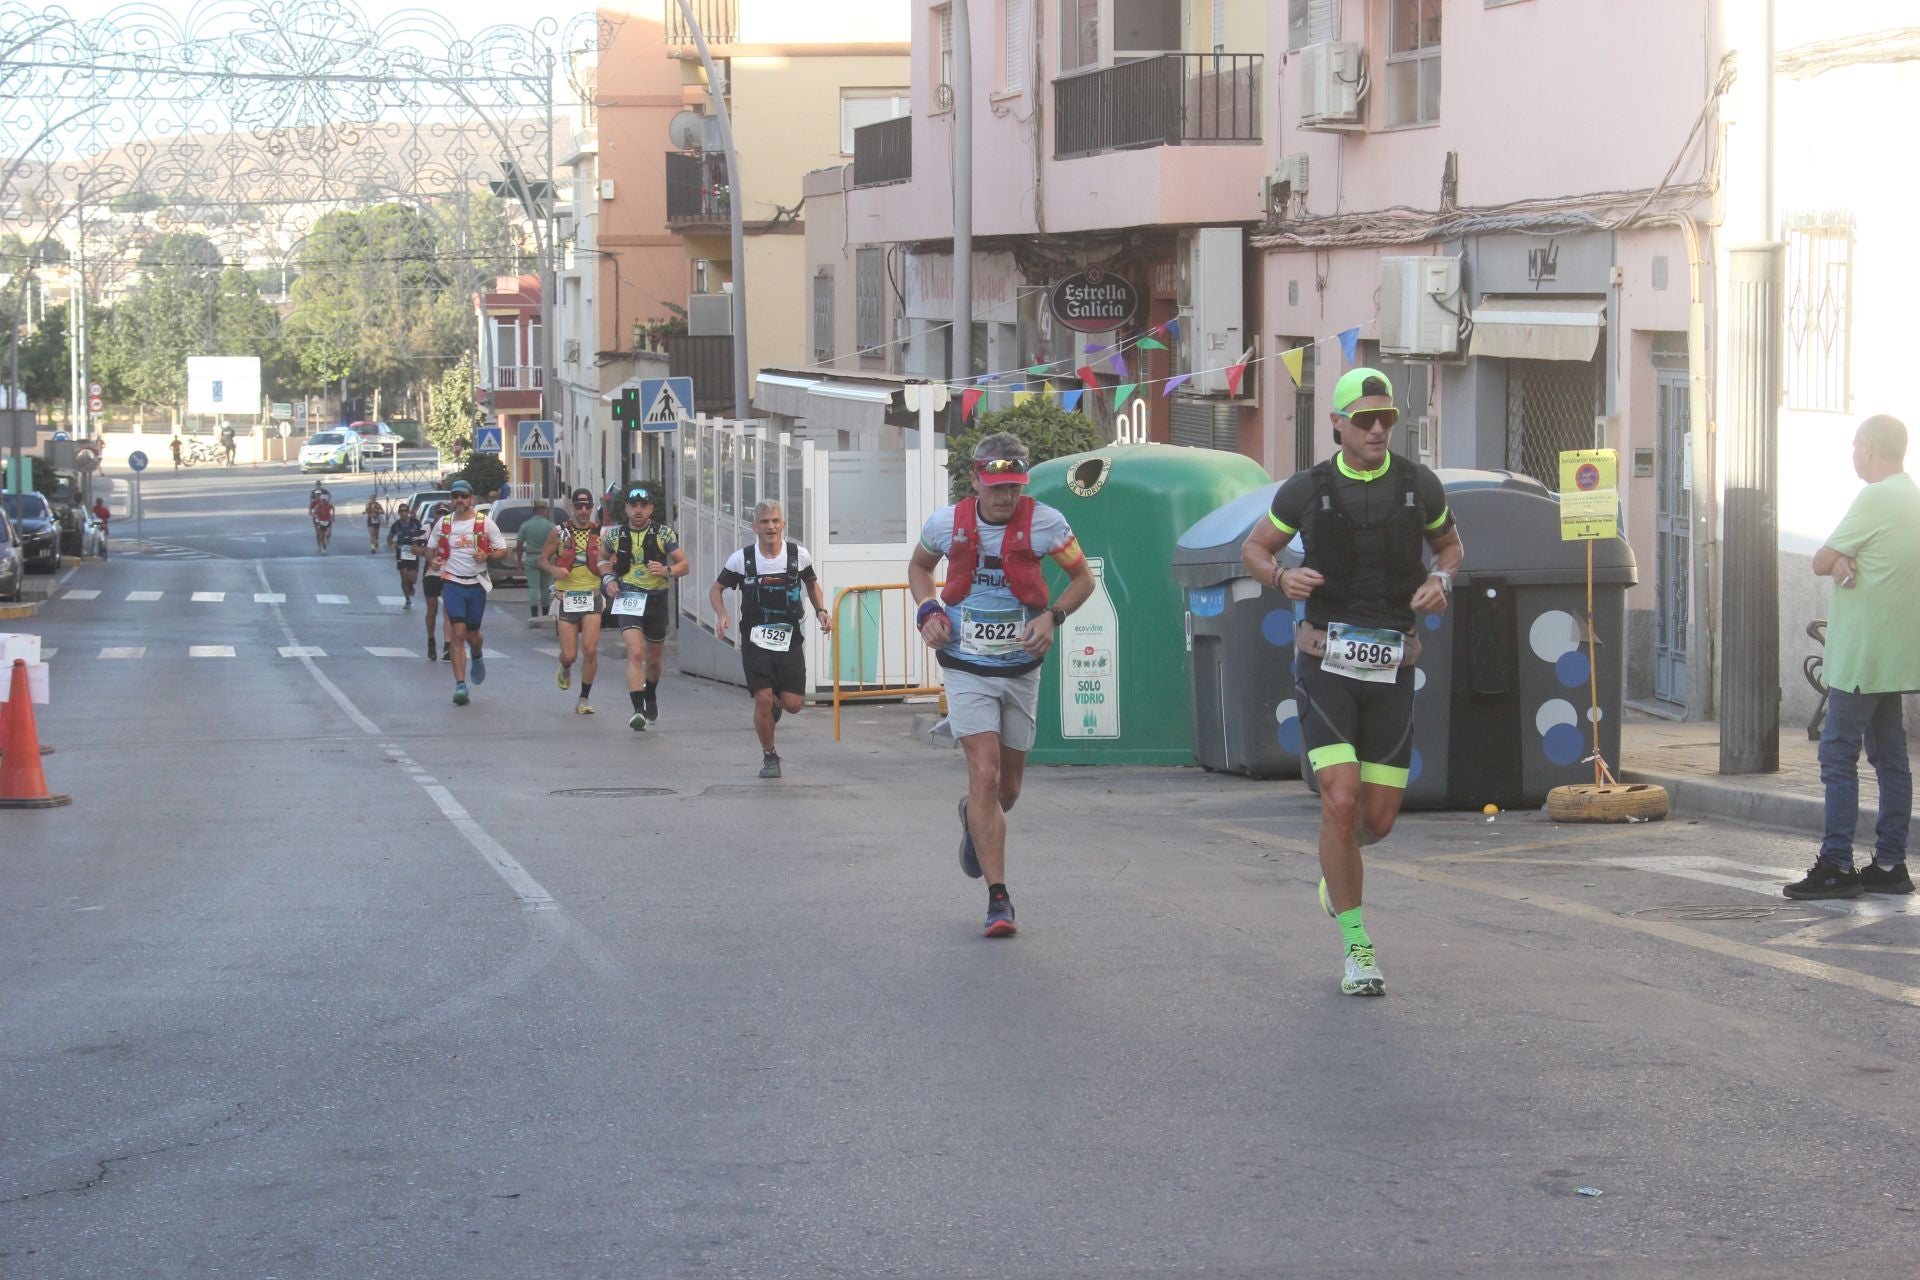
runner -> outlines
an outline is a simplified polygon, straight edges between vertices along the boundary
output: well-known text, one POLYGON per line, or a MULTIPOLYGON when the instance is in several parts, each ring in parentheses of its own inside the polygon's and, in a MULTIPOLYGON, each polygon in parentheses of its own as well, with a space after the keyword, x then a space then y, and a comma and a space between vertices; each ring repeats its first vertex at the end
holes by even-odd
POLYGON ((452 660, 451 621, 442 622, 437 631, 444 580, 428 553, 427 544, 429 528, 445 518, 451 508, 447 502, 439 502, 433 506, 428 524, 422 526, 422 531, 416 546, 418 557, 427 560, 422 572, 422 594, 426 602, 425 615, 427 641, 426 656, 428 661, 452 660), (444 638, 444 652, 436 647, 436 636, 444 638))
POLYGON ((1384 996, 1386 984, 1362 918, 1362 847, 1383 839, 1394 826, 1409 777, 1419 642, 1415 613, 1441 613, 1464 552, 1440 482, 1430 469, 1388 451, 1390 432, 1398 417, 1388 377, 1364 366, 1347 371, 1334 387, 1332 422, 1340 448, 1334 457, 1293 475, 1275 493, 1268 520, 1258 523, 1243 546, 1242 561, 1253 578, 1306 605, 1304 621, 1296 623, 1293 648, 1303 744, 1321 795, 1319 902, 1341 929, 1345 950, 1341 991, 1356 996, 1384 996), (1300 568, 1282 569, 1275 556, 1299 533, 1306 553, 1300 568), (1432 552, 1432 572, 1423 564, 1423 548, 1432 552))
POLYGON ((989 883, 985 936, 1012 936, 1016 931, 1015 912, 1005 880, 1006 815, 1020 795, 1026 758, 1035 738, 1040 669, 1058 626, 1094 591, 1094 581, 1063 513, 1024 496, 1028 475, 1027 447, 1010 433, 993 433, 979 440, 973 459, 975 495, 937 511, 927 520, 907 571, 921 637, 936 650, 945 674, 948 723, 967 757, 970 793, 959 802, 962 870, 989 883), (1070 578, 1060 597, 1049 605, 1041 558, 1049 555, 1070 578), (944 557, 948 560, 945 588, 936 592, 934 572, 944 557))
POLYGON ((172 458, 174 469, 179 470, 183 464, 183 443, 180 436, 176 435, 171 438, 169 446, 172 458))
POLYGON ((425 527, 414 514, 410 505, 396 504, 397 517, 388 530, 387 541, 396 551, 396 563, 403 592, 403 609, 411 610, 420 565, 419 552, 425 538, 425 527))
POLYGON ((775 726, 782 714, 802 711, 806 686, 804 654, 799 628, 804 616, 802 590, 810 597, 823 634, 831 634, 831 620, 808 551, 798 543, 784 540, 785 524, 781 503, 763 500, 754 509, 755 542, 731 554, 709 592, 716 616, 715 635, 724 642, 731 621, 724 604, 724 590, 740 591, 742 665, 748 689, 754 700, 754 723, 764 756, 759 778, 781 778, 781 759, 775 747, 775 726))
POLYGON ((370 495, 364 513, 367 522, 369 537, 369 555, 376 554, 379 548, 380 532, 385 516, 385 510, 376 495, 370 495))
POLYGON ((562 691, 571 688, 572 666, 577 655, 581 663, 581 688, 575 707, 576 714, 594 714, 590 701, 591 688, 597 672, 601 618, 598 588, 602 578, 600 535, 594 523, 595 500, 592 491, 583 487, 572 492, 568 520, 550 531, 538 555, 539 571, 554 578, 560 663, 556 681, 562 691))
POLYGON ((470 701, 467 680, 469 657, 474 685, 484 683, 486 672, 483 649, 482 622, 491 585, 486 573, 488 562, 506 557, 510 547, 491 517, 474 515, 474 490, 469 482, 457 479, 450 487, 453 510, 437 522, 432 534, 433 565, 443 575, 442 601, 451 628, 447 643, 455 679, 453 703, 464 706, 470 701))
POLYGON ((310 499, 310 515, 314 528, 317 551, 321 554, 327 554, 334 514, 331 496, 321 489, 318 496, 310 499))
POLYGON ((628 727, 639 732, 658 719, 657 686, 661 675, 670 606, 667 591, 670 579, 687 575, 691 567, 673 529, 654 521, 658 495, 652 485, 638 481, 624 490, 626 520, 609 539, 602 556, 611 551, 612 564, 603 566, 603 586, 627 651, 627 685, 633 710, 628 727))

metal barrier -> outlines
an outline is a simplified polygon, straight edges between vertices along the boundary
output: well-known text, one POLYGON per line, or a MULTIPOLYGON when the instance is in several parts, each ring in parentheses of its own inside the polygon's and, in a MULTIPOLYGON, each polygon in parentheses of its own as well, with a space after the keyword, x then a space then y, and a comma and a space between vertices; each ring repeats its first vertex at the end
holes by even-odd
MULTIPOLYGON (((854 585, 844 588, 835 595, 832 613, 833 735, 836 742, 840 740, 842 703, 863 700, 898 699, 917 696, 942 695, 944 708, 944 686, 939 684, 923 685, 887 684, 889 650, 885 593, 898 591, 900 624, 903 628, 902 637, 914 637, 912 643, 918 643, 917 629, 912 625, 915 608, 908 583, 854 585), (842 605, 850 597, 859 597, 882 592, 875 647, 879 660, 875 680, 862 679, 851 688, 843 687, 841 677, 842 605)), ((854 639, 857 651, 864 652, 867 637, 865 610, 856 610, 854 639)), ((900 678, 907 678, 904 667, 900 678)))

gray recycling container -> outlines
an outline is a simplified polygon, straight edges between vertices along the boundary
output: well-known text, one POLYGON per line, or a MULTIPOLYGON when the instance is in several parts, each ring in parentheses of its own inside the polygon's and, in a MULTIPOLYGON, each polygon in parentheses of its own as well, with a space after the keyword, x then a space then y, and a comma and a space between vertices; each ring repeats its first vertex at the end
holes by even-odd
MULTIPOLYGON (((1192 738, 1194 758, 1206 769, 1263 778, 1300 776, 1301 762, 1297 709, 1293 708, 1292 636, 1295 608, 1281 593, 1250 578, 1240 560, 1241 546, 1255 525, 1266 518, 1279 484, 1275 481, 1219 507, 1188 528, 1177 541, 1171 564, 1172 579, 1183 589, 1192 690, 1192 738)), ((1291 567, 1301 562, 1297 541, 1282 552, 1281 562, 1291 567)))

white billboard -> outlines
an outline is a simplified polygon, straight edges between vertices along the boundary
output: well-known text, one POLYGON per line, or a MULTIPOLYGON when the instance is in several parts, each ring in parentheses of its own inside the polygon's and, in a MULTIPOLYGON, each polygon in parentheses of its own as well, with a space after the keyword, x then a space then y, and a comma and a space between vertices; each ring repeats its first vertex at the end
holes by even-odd
POLYGON ((260 362, 258 357, 203 357, 188 357, 188 381, 187 412, 194 414, 240 416, 259 415, 262 409, 260 362))

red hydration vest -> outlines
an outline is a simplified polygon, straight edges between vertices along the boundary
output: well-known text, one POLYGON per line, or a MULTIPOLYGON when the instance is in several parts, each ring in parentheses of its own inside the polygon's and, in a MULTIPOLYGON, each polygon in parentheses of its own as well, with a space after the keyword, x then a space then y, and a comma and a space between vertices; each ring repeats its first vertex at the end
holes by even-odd
MULTIPOLYGON (((1033 550, 1031 540, 1035 500, 1023 495, 1018 501, 1013 516, 1004 527, 1000 557, 1008 590, 1019 600, 1033 609, 1045 609, 1050 598, 1042 573, 1040 559, 1033 550)), ((948 552, 946 580, 941 597, 945 604, 960 604, 970 593, 979 559, 977 497, 967 497, 955 506, 953 540, 948 552)))

